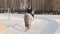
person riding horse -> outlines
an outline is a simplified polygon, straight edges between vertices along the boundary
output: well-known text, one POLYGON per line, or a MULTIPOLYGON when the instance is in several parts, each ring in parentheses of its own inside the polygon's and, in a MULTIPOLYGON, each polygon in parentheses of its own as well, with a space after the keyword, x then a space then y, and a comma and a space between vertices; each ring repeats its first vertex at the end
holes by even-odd
POLYGON ((26 14, 24 15, 25 27, 26 32, 30 27, 32 22, 33 22, 34 18, 34 11, 33 11, 31 6, 29 4, 26 8, 26 14))

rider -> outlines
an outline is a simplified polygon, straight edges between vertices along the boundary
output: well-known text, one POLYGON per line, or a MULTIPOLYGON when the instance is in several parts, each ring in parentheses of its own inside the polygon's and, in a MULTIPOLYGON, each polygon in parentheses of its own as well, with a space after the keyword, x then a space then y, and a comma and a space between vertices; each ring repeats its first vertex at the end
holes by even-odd
POLYGON ((33 17, 34 19, 34 14, 32 12, 32 8, 29 4, 26 10, 27 10, 27 13, 30 13, 33 17))

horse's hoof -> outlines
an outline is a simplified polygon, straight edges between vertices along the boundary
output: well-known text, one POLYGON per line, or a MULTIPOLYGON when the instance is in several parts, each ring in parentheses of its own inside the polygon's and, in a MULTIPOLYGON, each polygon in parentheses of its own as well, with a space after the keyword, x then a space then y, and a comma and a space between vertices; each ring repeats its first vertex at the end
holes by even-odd
POLYGON ((26 27, 25 30, 26 31, 28 31, 30 29, 26 27))

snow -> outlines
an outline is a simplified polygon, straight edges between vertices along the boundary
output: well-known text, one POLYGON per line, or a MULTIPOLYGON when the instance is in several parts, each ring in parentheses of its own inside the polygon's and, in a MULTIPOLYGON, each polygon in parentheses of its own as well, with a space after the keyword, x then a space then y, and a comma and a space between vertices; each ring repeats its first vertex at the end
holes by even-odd
POLYGON ((34 16, 34 20, 30 28, 27 32, 25 31, 24 20, 24 14, 0 14, 0 23, 5 23, 7 25, 5 31, 4 29, 4 34, 60 34, 60 15, 36 15, 34 16))

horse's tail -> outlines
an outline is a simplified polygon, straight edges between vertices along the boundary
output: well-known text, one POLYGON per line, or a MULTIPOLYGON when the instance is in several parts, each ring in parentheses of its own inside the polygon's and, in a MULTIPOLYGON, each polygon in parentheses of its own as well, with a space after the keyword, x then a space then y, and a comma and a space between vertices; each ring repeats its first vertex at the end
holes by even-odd
POLYGON ((26 28, 27 26, 28 30, 30 26, 33 19, 32 15, 28 13, 26 13, 24 17, 25 25, 26 28))

